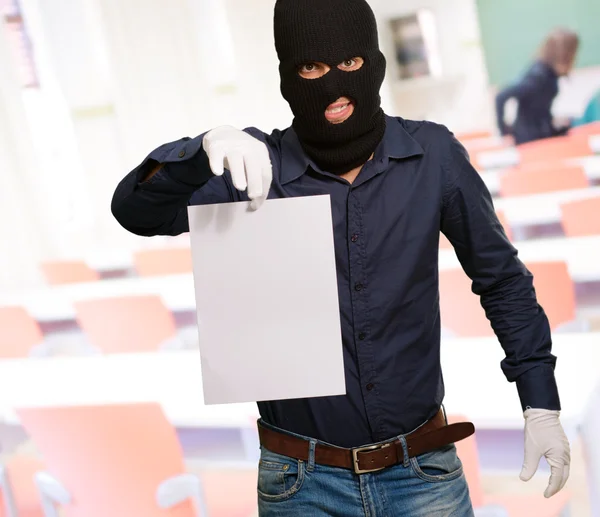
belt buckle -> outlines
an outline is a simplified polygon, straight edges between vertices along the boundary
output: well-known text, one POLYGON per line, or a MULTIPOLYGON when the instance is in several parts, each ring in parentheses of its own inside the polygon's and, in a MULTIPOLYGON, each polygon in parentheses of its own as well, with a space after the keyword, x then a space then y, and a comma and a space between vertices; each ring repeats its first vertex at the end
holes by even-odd
POLYGON ((361 469, 359 466, 359 462, 358 455, 359 453, 372 451, 386 448, 391 446, 391 444, 380 444, 368 446, 352 449, 353 461, 354 470, 355 474, 362 474, 375 472, 380 471, 387 467, 381 467, 373 469, 361 469))

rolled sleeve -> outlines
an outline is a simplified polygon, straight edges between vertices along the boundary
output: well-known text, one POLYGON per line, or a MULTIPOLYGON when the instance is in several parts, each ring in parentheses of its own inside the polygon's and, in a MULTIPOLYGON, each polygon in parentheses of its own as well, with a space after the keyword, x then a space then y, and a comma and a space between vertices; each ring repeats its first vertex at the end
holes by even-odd
MULTIPOLYGON (((144 236, 163 235, 176 235, 189 231, 187 207, 192 196, 200 189, 204 192, 206 184, 209 184, 210 201, 217 203, 231 201, 231 193, 224 177, 215 177, 211 171, 208 158, 202 147, 203 134, 193 139, 188 137, 161 146, 152 152, 120 182, 115 191, 111 205, 112 214, 124 228, 133 233, 144 236), (161 169, 147 181, 143 181, 158 164, 162 164, 161 169)), ((202 196, 197 196, 197 204, 202 204, 202 196)))
POLYGON ((473 292, 478 295, 487 317, 506 354, 501 366, 508 380, 516 383, 523 408, 561 409, 554 373, 556 359, 551 353, 552 344, 549 322, 543 309, 537 302, 532 275, 518 257, 517 252, 508 239, 495 212, 491 195, 480 176, 470 163, 463 146, 450 134, 448 138, 449 146, 445 168, 446 181, 442 212, 442 231, 453 245, 463 269, 471 279, 473 292))

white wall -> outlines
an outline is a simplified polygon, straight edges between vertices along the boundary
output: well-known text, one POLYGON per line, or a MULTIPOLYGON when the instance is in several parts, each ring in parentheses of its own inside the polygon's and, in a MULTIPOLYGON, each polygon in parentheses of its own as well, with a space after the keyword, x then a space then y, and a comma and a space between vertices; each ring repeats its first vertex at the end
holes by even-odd
POLYGON ((396 114, 406 118, 431 120, 448 125, 452 130, 461 131, 491 127, 493 119, 488 91, 488 82, 481 42, 475 0, 404 0, 400 1, 378 0, 370 0, 379 21, 379 27, 385 52, 388 58, 388 80, 394 96, 396 114), (394 57, 392 39, 388 25, 390 20, 396 17, 413 14, 422 9, 432 10, 436 21, 439 50, 443 76, 439 79, 421 79, 409 81, 398 81, 395 76, 394 57))

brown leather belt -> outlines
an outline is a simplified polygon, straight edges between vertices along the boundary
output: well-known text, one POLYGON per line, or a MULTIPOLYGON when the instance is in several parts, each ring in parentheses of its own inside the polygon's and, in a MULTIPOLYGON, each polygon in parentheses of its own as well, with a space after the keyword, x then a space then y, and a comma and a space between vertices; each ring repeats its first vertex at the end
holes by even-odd
MULTIPOLYGON (((344 468, 352 470, 357 474, 373 472, 404 462, 404 452, 401 441, 397 440, 374 445, 350 449, 317 443, 315 449, 315 463, 330 466, 344 468)), ((430 452, 468 437, 475 433, 474 425, 469 422, 464 422, 447 425, 443 411, 440 409, 437 415, 415 431, 405 436, 409 458, 430 452)), ((261 445, 270 451, 274 453, 308 462, 310 442, 305 439, 267 428, 259 423, 259 433, 261 445)))

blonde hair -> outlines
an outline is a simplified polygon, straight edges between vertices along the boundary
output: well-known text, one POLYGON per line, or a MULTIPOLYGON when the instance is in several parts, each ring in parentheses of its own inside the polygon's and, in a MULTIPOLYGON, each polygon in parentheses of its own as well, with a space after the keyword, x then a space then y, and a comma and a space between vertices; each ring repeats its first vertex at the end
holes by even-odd
POLYGON ((542 45, 539 52, 539 59, 556 70, 568 70, 573 66, 580 42, 579 37, 576 33, 570 30, 562 28, 558 28, 550 33, 542 45))

